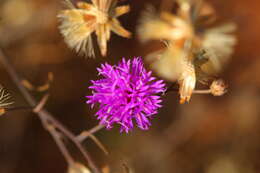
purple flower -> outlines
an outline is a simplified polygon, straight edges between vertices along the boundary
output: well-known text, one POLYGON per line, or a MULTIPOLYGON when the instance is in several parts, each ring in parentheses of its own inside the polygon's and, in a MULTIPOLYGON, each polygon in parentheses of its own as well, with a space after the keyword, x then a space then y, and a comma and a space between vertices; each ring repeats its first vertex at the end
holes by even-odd
POLYGON ((112 128, 113 124, 116 123, 121 125, 120 131, 123 132, 123 131, 127 132, 133 128, 133 120, 136 120, 137 126, 143 130, 147 130, 151 124, 150 121, 152 115, 156 114, 159 107, 161 107, 160 103, 161 101, 160 96, 165 90, 165 83, 161 80, 155 80, 155 77, 151 76, 152 72, 145 69, 141 58, 135 58, 131 60, 126 61, 124 58, 117 66, 112 66, 106 63, 101 65, 101 68, 97 68, 98 72, 103 78, 99 80, 91 81, 93 85, 88 88, 93 89, 92 96, 86 96, 88 99, 87 103, 93 108, 95 104, 99 104, 99 110, 96 114, 101 124, 105 125, 108 129, 112 128))

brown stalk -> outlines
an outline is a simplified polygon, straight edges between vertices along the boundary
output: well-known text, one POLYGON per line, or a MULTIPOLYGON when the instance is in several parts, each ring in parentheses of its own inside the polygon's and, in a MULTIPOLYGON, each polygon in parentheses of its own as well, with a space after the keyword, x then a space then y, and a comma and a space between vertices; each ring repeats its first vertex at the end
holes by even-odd
POLYGON ((34 111, 38 116, 42 123, 44 128, 51 134, 54 140, 65 158, 69 165, 70 164, 74 161, 73 160, 68 151, 61 137, 61 133, 72 141, 82 154, 84 157, 93 173, 101 173, 100 169, 97 166, 90 156, 90 155, 84 148, 81 142, 82 141, 77 140, 77 136, 75 135, 69 130, 61 123, 57 120, 55 119, 53 115, 44 108, 43 107, 47 100, 47 96, 46 96, 41 100, 39 104, 38 105, 36 100, 27 90, 21 83, 19 76, 12 65, 9 61, 9 58, 6 57, 3 52, 1 48, 0 51, 0 60, 6 69, 11 78, 18 88, 23 96, 30 106, 34 108, 35 107, 34 111))

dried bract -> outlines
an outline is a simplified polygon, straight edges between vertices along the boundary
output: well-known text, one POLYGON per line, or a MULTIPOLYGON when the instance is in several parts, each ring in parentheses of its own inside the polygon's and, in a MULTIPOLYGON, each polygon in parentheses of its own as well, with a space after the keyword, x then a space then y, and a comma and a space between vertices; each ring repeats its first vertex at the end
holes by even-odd
POLYGON ((194 89, 195 89, 196 82, 195 69, 193 64, 189 62, 186 62, 181 66, 186 69, 181 73, 181 75, 178 80, 179 85, 180 103, 182 104, 189 101, 194 89))
POLYGON ((93 33, 95 32, 97 39, 98 45, 102 55, 106 57, 107 51, 107 43, 110 39, 111 30, 118 35, 127 38, 131 38, 131 33, 122 27, 118 19, 118 17, 129 12, 131 8, 127 5, 121 6, 116 6, 118 0, 92 0, 92 4, 85 2, 77 2, 76 5, 72 4, 69 0, 66 0, 66 3, 69 9, 61 11, 58 16, 61 21, 60 30, 65 40, 69 47, 74 49, 78 52, 85 55, 90 57, 94 57, 95 55, 92 41, 93 33))

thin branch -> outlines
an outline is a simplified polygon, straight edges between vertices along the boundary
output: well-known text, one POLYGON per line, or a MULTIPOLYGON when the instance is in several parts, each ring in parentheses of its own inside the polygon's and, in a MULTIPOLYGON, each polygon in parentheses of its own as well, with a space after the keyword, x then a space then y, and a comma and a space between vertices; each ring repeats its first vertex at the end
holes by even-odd
POLYGON ((105 127, 104 125, 98 125, 96 126, 91 129, 87 131, 83 131, 80 135, 77 136, 77 140, 81 142, 82 142, 89 137, 93 140, 100 149, 107 155, 109 154, 109 153, 105 146, 100 142, 98 138, 96 138, 93 134, 98 131, 105 127))
POLYGON ((54 126, 49 124, 46 120, 43 119, 42 122, 45 129, 48 129, 49 132, 52 136, 55 142, 59 148, 62 154, 66 161, 67 161, 68 165, 72 165, 74 164, 74 160, 68 151, 65 145, 62 140, 61 134, 59 134, 58 130, 57 132, 54 126))
MULTIPOLYGON (((68 165, 72 165, 74 164, 74 160, 70 154, 62 140, 61 134, 54 128, 56 127, 47 121, 49 120, 45 117, 40 117, 43 127, 51 134, 54 140, 61 152, 68 164, 68 165)), ((47 102, 49 97, 49 94, 45 94, 38 104, 33 110, 34 113, 38 114, 43 108, 47 102)))
MULTIPOLYGON (((37 113, 45 128, 53 137, 55 141, 57 140, 57 136, 52 134, 54 133, 51 130, 45 126, 46 121, 58 129, 67 137, 73 142, 83 155, 86 160, 88 163, 91 170, 95 173, 101 173, 101 172, 92 159, 89 154, 83 147, 80 141, 77 140, 76 136, 51 115, 46 109, 42 108, 37 113)), ((9 61, 9 60, 4 54, 1 48, 0 50, 0 61, 2 62, 10 76, 24 97, 31 107, 35 107, 37 105, 37 101, 34 98, 21 83, 21 81, 17 73, 9 61)), ((61 152, 65 148, 61 148, 61 144, 56 142, 61 152)), ((63 141, 58 141, 61 142, 63 141)))
POLYGON ((205 89, 207 90, 195 90, 194 89, 193 94, 211 94, 211 90, 209 89, 205 89))
POLYGON ((49 94, 48 94, 44 95, 44 96, 38 104, 39 105, 35 106, 35 108, 33 110, 34 113, 39 113, 43 108, 47 102, 48 98, 49 98, 49 94))
POLYGON ((83 131, 80 135, 77 136, 77 140, 82 142, 83 141, 89 137, 90 137, 91 134, 93 134, 102 129, 106 126, 103 125, 98 125, 96 126, 91 129, 87 131, 83 131))
MULTIPOLYGON (((212 94, 212 93, 211 89, 206 89, 204 90, 195 90, 191 93, 196 94, 212 94)), ((179 92, 179 89, 174 86, 176 85, 171 85, 170 88, 169 86, 165 92, 165 94, 171 92, 179 92)))
POLYGON ((105 146, 101 143, 99 139, 92 134, 89 134, 89 136, 96 144, 107 156, 109 153, 105 146))
POLYGON ((12 66, 9 62, 7 58, 4 54, 2 50, 0 48, 0 59, 2 63, 5 67, 8 73, 12 79, 13 81, 21 92, 26 100, 29 104, 30 105, 34 107, 35 106, 37 102, 36 101, 22 85, 21 86, 20 80, 16 72, 12 66))

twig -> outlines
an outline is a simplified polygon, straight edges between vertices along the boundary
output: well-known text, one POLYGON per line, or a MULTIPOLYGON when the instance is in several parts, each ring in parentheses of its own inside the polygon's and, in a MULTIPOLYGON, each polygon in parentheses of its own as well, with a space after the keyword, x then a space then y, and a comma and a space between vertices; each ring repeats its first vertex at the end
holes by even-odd
MULTIPOLYGON (((212 93, 211 89, 206 89, 204 90, 195 90, 191 93, 196 94, 211 94, 212 93)), ((171 92, 177 92, 180 90, 173 85, 170 86, 170 88, 169 86, 165 92, 165 94, 171 92)))
POLYGON ((65 145, 62 140, 61 134, 59 134, 58 130, 57 132, 54 126, 49 124, 46 119, 45 121, 43 118, 42 122, 45 129, 47 129, 52 136, 54 140, 59 148, 61 152, 68 164, 70 166, 74 164, 74 160, 68 151, 65 145))
MULTIPOLYGON (((47 125, 46 127, 46 121, 54 127, 58 129, 67 137, 73 142, 83 155, 86 160, 88 163, 91 170, 95 173, 101 173, 101 172, 92 159, 89 154, 83 147, 80 141, 78 141, 76 136, 57 120, 45 109, 43 108, 37 111, 36 113, 37 113, 45 128, 52 136, 56 142, 59 148, 63 153, 64 151, 63 150, 67 149, 64 144, 61 140, 56 137, 59 137, 55 134, 53 134, 53 131, 49 129, 47 125), (59 140, 58 142, 55 140, 59 140)), ((37 101, 34 98, 26 89, 21 83, 20 81, 21 81, 18 75, 6 56, 4 54, 1 48, 0 51, 0 59, 13 81, 16 85, 24 97, 31 107, 35 107, 37 105, 37 101)), ((70 161, 66 160, 71 163, 71 159, 70 161)))
MULTIPOLYGON (((56 127, 47 121, 49 120, 45 117, 40 117, 41 120, 44 128, 51 134, 55 142, 59 148, 61 152, 68 164, 68 165, 72 165, 74 164, 74 160, 70 154, 62 140, 61 135, 55 128, 56 127)), ((41 111, 47 102, 48 98, 49 98, 49 94, 46 94, 40 101, 37 106, 35 106, 34 110, 33 108, 33 112, 37 114, 41 111)))
POLYGON ((100 142, 98 138, 96 138, 93 134, 89 133, 89 136, 96 144, 107 156, 109 153, 105 146, 100 142))
POLYGON ((34 107, 36 104, 37 103, 35 99, 33 98, 32 97, 26 89, 27 88, 25 88, 20 84, 20 80, 17 74, 16 73, 16 72, 3 53, 3 52, 0 48, 0 59, 3 64, 5 67, 7 71, 11 77, 13 81, 21 92, 26 100, 29 104, 30 105, 34 107))
POLYGON ((194 89, 193 94, 211 94, 211 90, 209 89, 205 89, 207 90, 195 90, 194 89))
POLYGON ((49 97, 49 94, 48 94, 44 95, 44 96, 38 104, 39 105, 35 106, 35 108, 33 110, 34 113, 36 113, 40 112, 45 105, 49 97))
POLYGON ((83 141, 89 137, 90 137, 90 134, 93 134, 98 131, 104 128, 106 126, 102 125, 98 125, 96 126, 91 129, 87 131, 83 131, 80 135, 77 136, 77 140, 82 142, 83 141))
POLYGON ((80 135, 77 136, 77 140, 81 142, 82 142, 89 137, 93 140, 100 149, 107 155, 109 154, 108 150, 105 147, 93 134, 98 131, 105 127, 104 125, 98 125, 96 126, 91 129, 87 131, 83 131, 80 135))

